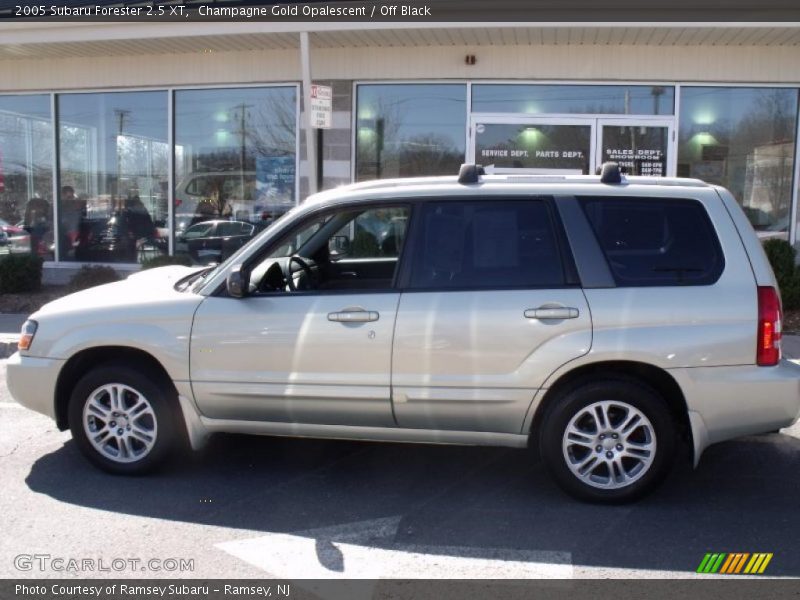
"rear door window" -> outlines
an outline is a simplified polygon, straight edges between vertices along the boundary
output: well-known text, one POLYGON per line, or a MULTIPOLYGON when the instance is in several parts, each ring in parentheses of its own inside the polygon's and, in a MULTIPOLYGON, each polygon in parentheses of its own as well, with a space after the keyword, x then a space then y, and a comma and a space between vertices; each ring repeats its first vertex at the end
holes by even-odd
POLYGON ((690 199, 648 198, 583 197, 579 200, 604 253, 617 285, 622 287, 706 285, 715 283, 724 269, 724 258, 717 236, 707 212, 700 202, 690 199))
POLYGON ((494 199, 482 201, 454 201, 428 202, 422 207, 413 255, 413 264, 410 277, 410 289, 442 289, 522 288, 565 287, 566 278, 551 208, 545 199, 506 200, 494 199))

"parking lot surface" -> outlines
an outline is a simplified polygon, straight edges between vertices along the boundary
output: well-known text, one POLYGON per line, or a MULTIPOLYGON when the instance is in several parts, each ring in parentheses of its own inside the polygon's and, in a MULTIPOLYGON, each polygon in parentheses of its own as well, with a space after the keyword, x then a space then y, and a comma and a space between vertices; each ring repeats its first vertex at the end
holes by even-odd
POLYGON ((0 361, 0 526, 0 577, 279 577, 461 577, 478 578, 691 577, 706 552, 774 552, 766 575, 800 577, 797 533, 800 529, 800 425, 782 432, 723 443, 707 450, 697 470, 680 463, 662 488, 636 505, 615 507, 581 504, 561 493, 527 452, 507 449, 382 444, 219 435, 204 452, 183 459, 157 475, 135 478, 112 476, 97 471, 81 458, 68 432, 58 432, 51 420, 19 407, 7 393, 4 362, 0 361), (65 570, 68 559, 89 560, 93 570, 65 570))

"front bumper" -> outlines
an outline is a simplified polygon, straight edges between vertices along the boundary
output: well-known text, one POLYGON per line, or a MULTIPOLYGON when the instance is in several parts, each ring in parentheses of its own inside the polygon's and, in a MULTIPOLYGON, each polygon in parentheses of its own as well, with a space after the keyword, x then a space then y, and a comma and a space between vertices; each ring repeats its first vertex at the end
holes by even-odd
POLYGON ((7 360, 7 384, 12 397, 23 406, 47 416, 55 420, 55 391, 57 378, 64 360, 23 356, 18 351, 7 360))
POLYGON ((670 370, 683 391, 686 400, 693 437, 696 464, 705 448, 711 444, 742 436, 769 432, 790 426, 800 418, 800 365, 783 359, 776 367, 761 367, 750 365, 728 367, 686 368, 670 370))

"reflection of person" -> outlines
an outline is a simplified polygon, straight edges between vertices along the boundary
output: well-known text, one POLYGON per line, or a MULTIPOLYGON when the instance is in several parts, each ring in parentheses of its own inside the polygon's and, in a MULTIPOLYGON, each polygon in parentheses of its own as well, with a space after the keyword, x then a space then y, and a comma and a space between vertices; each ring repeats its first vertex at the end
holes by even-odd
POLYGON ((78 242, 81 228, 81 223, 85 215, 84 206, 82 201, 76 197, 74 187, 65 184, 61 189, 59 212, 59 218, 61 227, 60 238, 60 246, 61 258, 67 258, 78 242))
POLYGON ((30 234, 31 248, 32 253, 38 255, 44 255, 48 250, 42 246, 42 242, 45 235, 50 231, 52 216, 50 203, 39 197, 34 197, 27 202, 24 219, 24 229, 30 234))

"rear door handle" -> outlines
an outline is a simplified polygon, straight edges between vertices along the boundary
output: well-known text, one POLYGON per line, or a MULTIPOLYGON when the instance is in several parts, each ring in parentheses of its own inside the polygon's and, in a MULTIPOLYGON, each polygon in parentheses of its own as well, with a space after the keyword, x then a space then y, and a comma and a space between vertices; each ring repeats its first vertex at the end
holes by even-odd
POLYGON ((577 318, 579 315, 579 309, 572 307, 542 307, 534 309, 528 309, 524 311, 525 318, 543 320, 560 320, 577 318))
POLYGON ((379 320, 379 313, 375 311, 358 310, 346 311, 334 312, 328 313, 327 317, 329 321, 346 323, 361 322, 371 322, 379 320))

